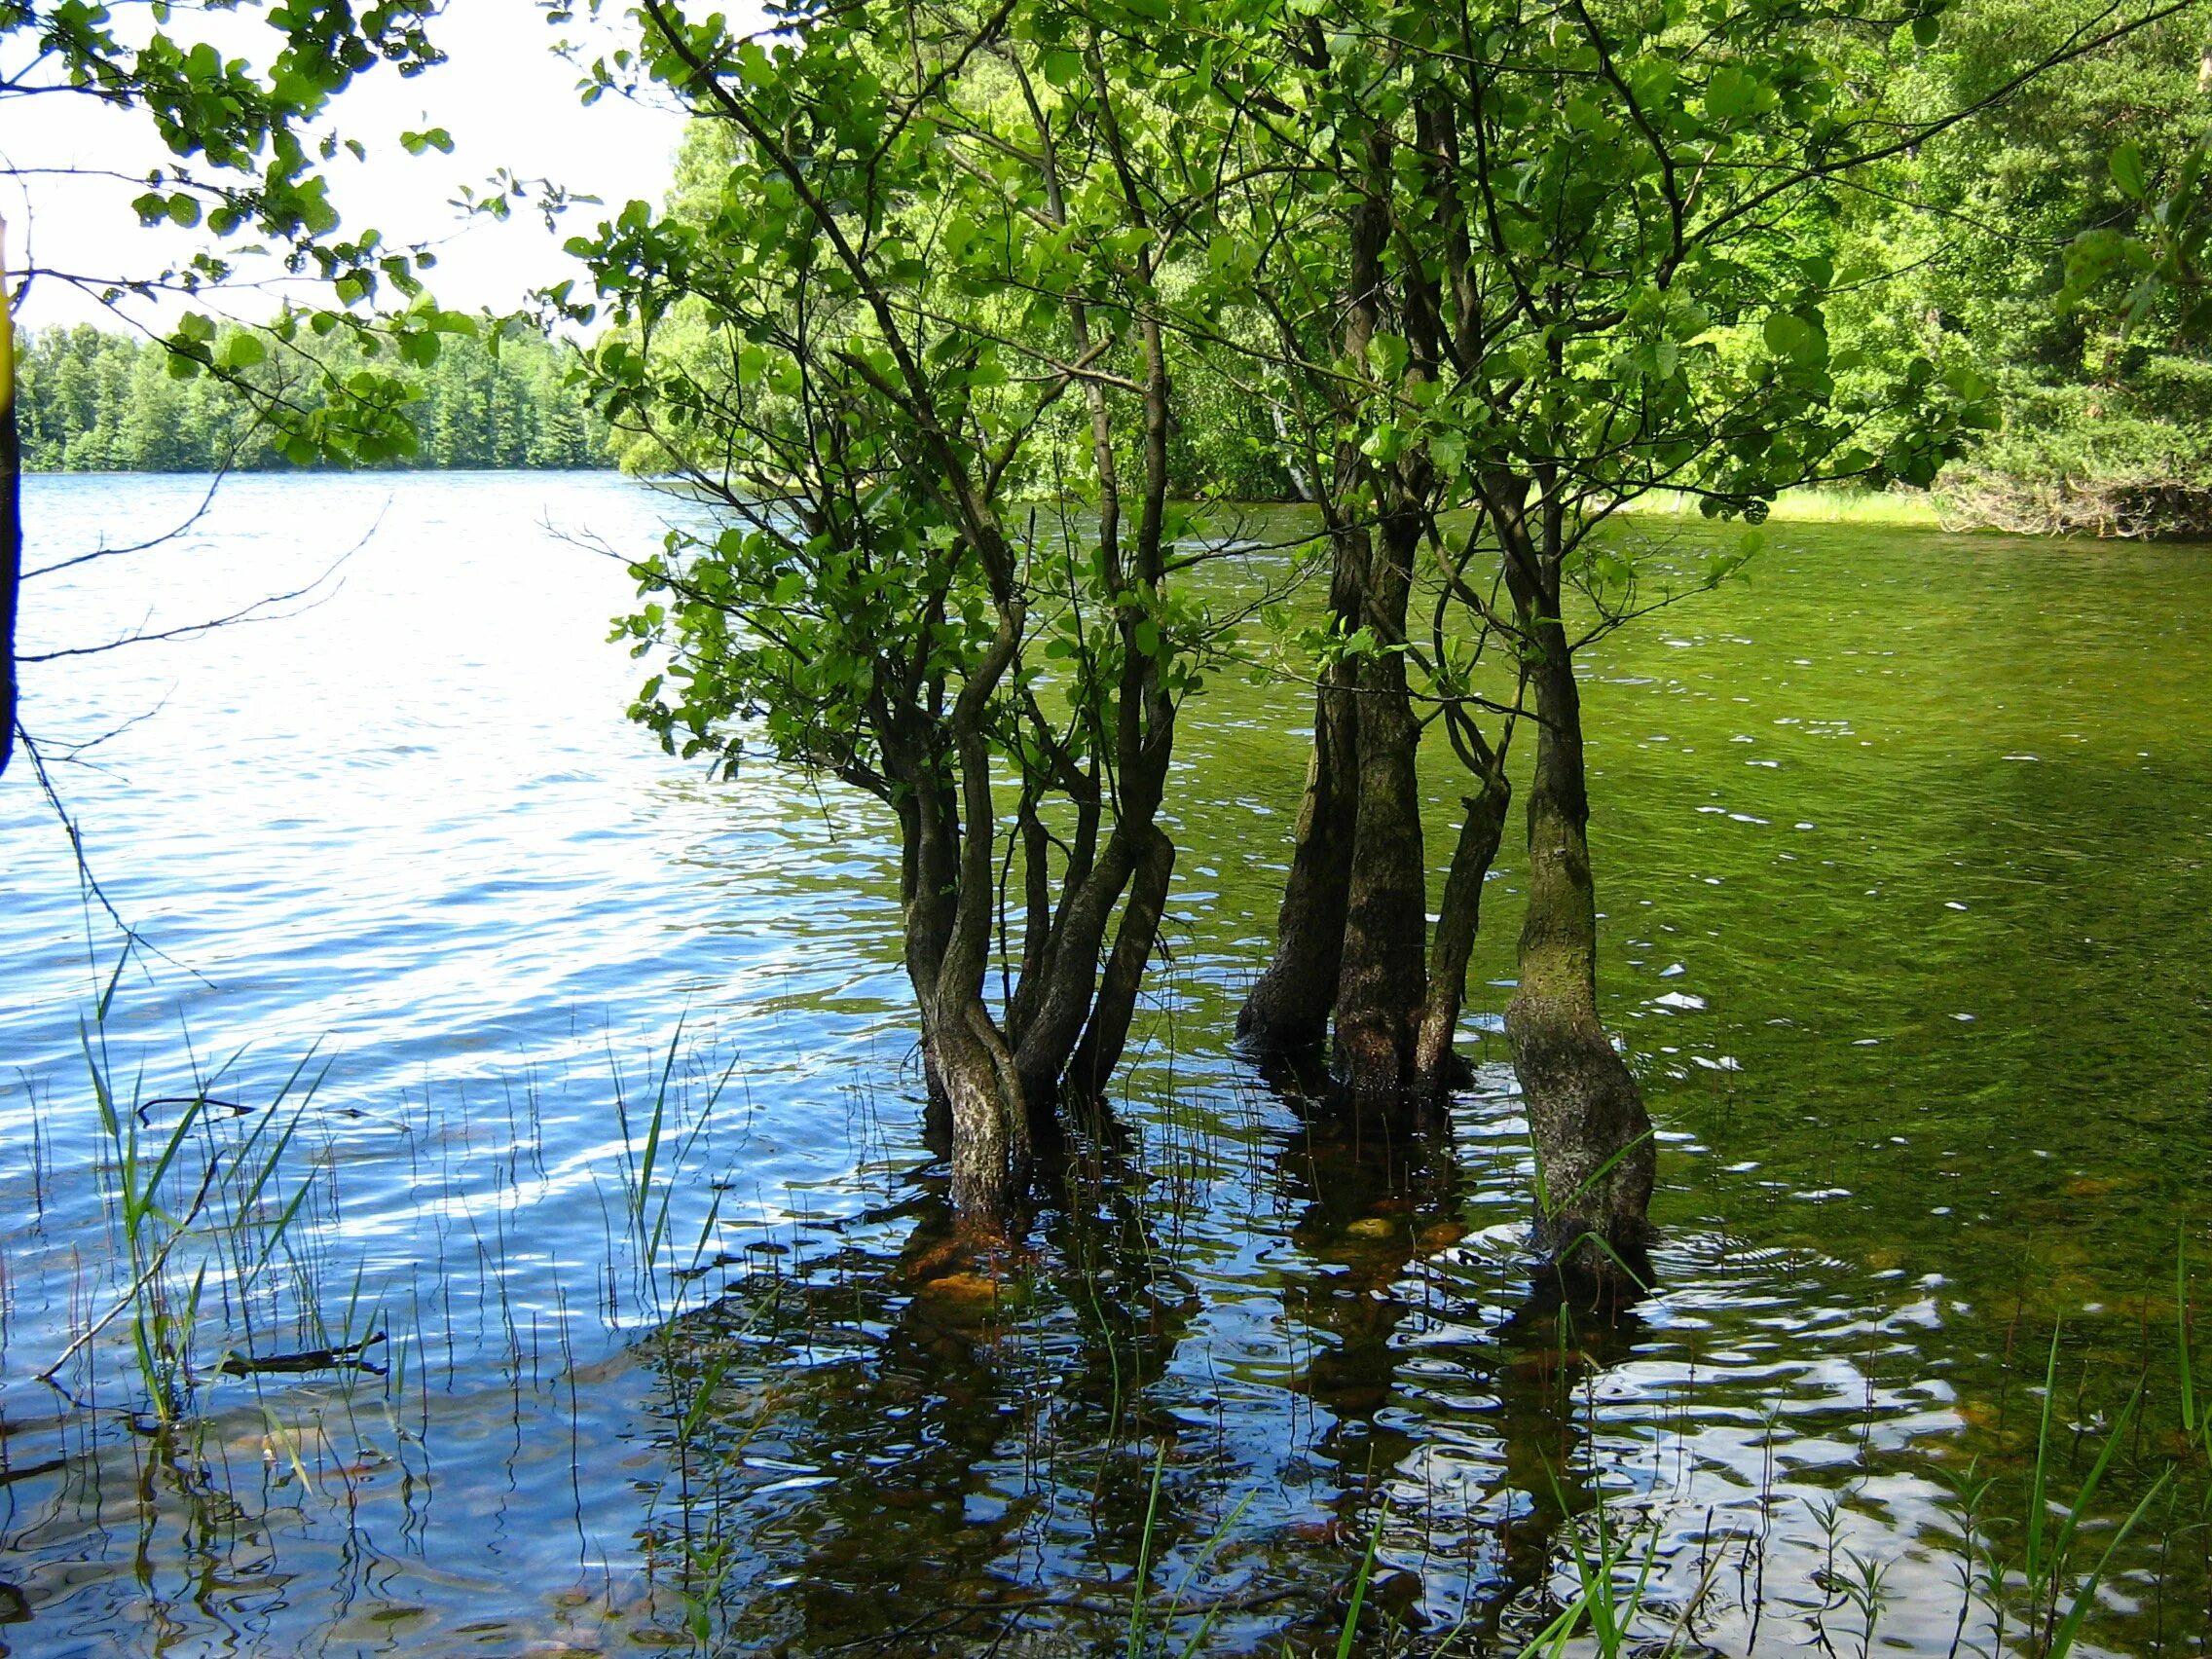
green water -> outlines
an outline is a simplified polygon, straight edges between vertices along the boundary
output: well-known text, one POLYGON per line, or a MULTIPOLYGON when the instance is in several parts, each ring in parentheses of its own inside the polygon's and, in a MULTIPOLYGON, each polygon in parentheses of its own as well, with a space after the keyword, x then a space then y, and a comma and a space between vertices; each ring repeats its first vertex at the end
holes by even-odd
MULTIPOLYGON (((1509 843, 1490 885, 1465 1026, 1482 1071, 1446 1142, 1258 1085, 1223 1049, 1241 988, 1265 959, 1309 714, 1301 692, 1217 686, 1185 737, 1169 1015, 1124 1085, 1127 1192, 1045 1228, 1036 1286, 988 1317, 898 1299, 913 1266, 845 1265, 892 1293, 887 1346, 859 1349, 813 1418, 788 1400, 764 1419, 794 1459, 875 1458, 912 1484, 889 1509, 871 1492, 794 1507, 784 1522, 803 1590, 748 1593, 737 1628, 810 1652, 832 1637, 987 1643, 1028 1620, 894 1614, 1128 1570, 1151 1510, 1167 1586, 1195 1563, 1228 1608, 1211 1636, 1232 1647, 1282 1635, 1330 1650, 1346 1578, 1382 1502, 1382 1597, 1404 1621, 1374 1641, 1518 1641, 1560 1603, 1565 1512, 1609 1498, 1657 1541, 1656 1601, 1724 1653, 1862 1644, 1943 1654, 1961 1638, 1957 1482, 1993 1476, 1991 1536, 2017 1551, 2046 1359, 2057 1334, 2062 1401, 2051 1493, 2069 1501, 2110 1419, 2141 1381, 2151 1401, 2088 1522, 2098 1552, 2180 1442, 2173 1272, 2181 1238, 2203 1240, 2212 1124, 2212 935, 2200 867, 2212 846, 2212 719, 2200 686, 2212 643, 2212 564, 2201 551, 2053 546, 1819 528, 1776 531, 1750 582, 1691 601, 1594 648, 1588 683, 1605 1012, 1645 1084, 1662 1135, 1660 1291, 1620 1327, 1562 1329, 1520 1263, 1528 1174, 1497 1019, 1510 993, 1519 861, 1509 843), (1117 1307, 1095 1306, 1086 1263, 1118 1247, 1117 1307), (1859 1562, 1874 1564, 1875 1606, 1843 1593, 1859 1562), (1157 1502, 1147 1481, 1161 1435, 1173 1447, 1157 1502), (1240 1601, 1288 1589, 1295 1616, 1240 1601), (940 1439, 884 1428, 915 1413, 940 1439)), ((2113 1652, 2201 1652, 2208 1638, 2201 1469, 2118 1554, 2089 1631, 2113 1652)), ((1436 771, 1430 847, 1449 847, 1458 783, 1436 771)), ((1999 1641, 1985 1603, 1964 1615, 1969 1644, 1999 1641)), ((1700 536, 1669 530, 1686 566, 1700 536)))

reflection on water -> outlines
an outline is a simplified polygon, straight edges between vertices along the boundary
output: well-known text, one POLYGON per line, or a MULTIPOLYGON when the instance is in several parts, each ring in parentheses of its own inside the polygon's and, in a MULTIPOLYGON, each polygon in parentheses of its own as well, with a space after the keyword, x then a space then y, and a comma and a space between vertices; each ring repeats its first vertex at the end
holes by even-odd
MULTIPOLYGON (((1515 859, 1494 875, 1464 1036, 1477 1079, 1441 1119, 1348 1114, 1314 1078, 1260 1077, 1224 1048, 1239 989, 1262 960, 1304 756, 1298 692, 1217 686, 1188 728, 1172 964, 1111 1117, 1074 1131, 1027 1253, 993 1280, 955 1266, 918 1120, 884 839, 864 806, 761 767, 721 786, 652 754, 619 717, 635 668, 603 642, 622 573, 545 525, 643 546, 664 504, 609 479, 242 479, 180 548, 49 578, 27 617, 31 648, 215 612, 311 571, 383 517, 334 601, 283 623, 38 671, 26 718, 55 750, 160 704, 161 714, 57 770, 114 903, 173 960, 134 959, 104 1026, 122 1093, 267 1101, 316 1043, 329 1065, 244 1235, 276 1239, 262 1266, 215 1256, 196 1417, 154 1432, 122 1318, 50 1387, 36 1375, 129 1287, 101 1195, 119 1181, 91 1095, 78 1026, 116 942, 81 901, 64 842, 15 772, 0 803, 9 901, 1 909, 0 1645, 17 1654, 532 1651, 1064 1652, 1184 1647, 1330 1651, 1371 1538, 1372 1649, 1523 1641, 1561 1607, 1599 1522, 1654 1554, 1647 1621, 1732 1653, 1990 1648, 1988 1600, 1961 1598, 1962 1489, 2016 1545, 2051 1333, 2060 1331, 2056 1497, 2070 1496, 2139 1380, 2146 1402, 2093 1509, 2098 1553, 2177 1447, 2175 1240, 2204 1235, 2212 1128, 2212 925, 2205 913, 2212 591, 2202 554, 1783 530, 1753 581, 1616 641, 1591 687, 1609 1009, 1664 1125, 1658 1294, 1615 1320, 1546 1298, 1523 1256, 1527 1145, 1495 1023, 1511 973, 1515 859), (293 1355, 379 1332, 377 1369, 213 1370, 221 1339, 293 1355)), ((2087 1637, 2111 1654, 2203 1653, 2211 1630, 2201 1480, 2172 1487, 2116 1555, 2087 1637)), ((182 481, 35 479, 36 564, 185 516, 182 481)), ((218 1115, 189 1128, 172 1188, 257 1121, 218 1115)))

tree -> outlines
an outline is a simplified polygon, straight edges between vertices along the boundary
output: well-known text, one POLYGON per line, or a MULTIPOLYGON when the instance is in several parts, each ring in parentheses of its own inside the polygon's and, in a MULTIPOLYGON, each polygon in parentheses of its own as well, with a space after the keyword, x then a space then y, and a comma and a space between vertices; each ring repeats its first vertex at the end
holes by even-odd
MULTIPOLYGON (((1946 469, 1937 486, 1947 518, 2015 531, 2189 535, 2212 526, 2212 491, 2202 483, 2212 461, 2212 366, 2184 327, 2191 215, 2153 204, 2190 176, 2189 156, 2212 113, 2202 67, 2206 22, 2200 12, 2174 16, 2039 78, 1992 110, 1854 178, 1839 204, 1839 257, 1849 263, 1877 257, 1899 275, 1848 297, 1830 318, 1835 337, 1884 354, 1924 349, 1933 340, 1993 381, 2005 423, 1946 469)), ((2084 1, 1968 0, 1946 16, 1942 41, 1906 68, 1894 94, 1902 109, 1921 118, 1979 97, 2098 15, 2084 1)))
POLYGON ((2057 298, 2061 316, 2086 311, 2091 297, 2115 297, 2121 335, 2164 335, 2179 346, 2200 348, 2212 342, 2212 124, 2206 121, 2205 102, 2212 93, 2212 42, 2205 43, 2198 57, 2193 109, 2165 129, 2124 137, 2111 149, 2104 163, 2123 205, 2113 221, 2082 228, 2067 249, 2066 281, 2057 298))
POLYGON ((1055 1100, 1095 1097, 1121 1059, 1161 922, 1176 851, 1161 822, 1179 709, 1226 644, 1230 623, 1192 591, 1191 572, 1218 555, 1168 498, 1180 371, 1208 346, 1165 322, 1171 270, 1186 308, 1220 298, 1176 262, 1207 243, 1213 200, 1173 51, 1154 55, 1087 11, 1007 1, 986 10, 863 1, 764 38, 742 38, 665 0, 642 0, 640 62, 717 131, 689 156, 676 212, 635 203, 571 248, 589 263, 615 325, 594 357, 604 409, 719 510, 719 531, 676 535, 636 569, 645 604, 626 629, 640 650, 667 653, 632 711, 674 749, 726 759, 755 740, 783 761, 833 774, 887 807, 901 844, 903 948, 935 1112, 949 1141, 954 1205, 970 1236, 998 1237, 1017 1215, 1038 1128, 1055 1100))
POLYGON ((579 249, 622 326, 597 359, 608 412, 639 425, 734 522, 640 568, 650 598, 631 635, 674 653, 638 711, 674 746, 724 754, 753 716, 781 757, 836 772, 892 807, 906 851, 905 940, 932 1076, 949 1097, 956 1190, 966 1213, 995 1215, 1018 1182, 1026 1110, 1070 1077, 1092 1088, 1119 1048, 1173 856, 1159 824, 1174 713, 1220 639, 1176 584, 1167 455, 1185 362, 1259 402, 1320 508, 1331 572, 1329 623, 1318 635, 1315 740, 1275 957, 1241 1024, 1256 1048, 1295 1049, 1330 1027, 1354 1094, 1442 1087, 1486 870, 1506 819, 1504 756, 1519 717, 1537 727, 1527 815, 1530 903, 1507 1030, 1531 1115, 1549 1249, 1599 1279, 1635 1276, 1654 1171, 1649 1121, 1634 1077, 1600 1022, 1578 654, 1604 634, 1731 572, 1742 550, 1673 585, 1604 528, 1627 501, 1664 488, 1756 521, 1778 491, 1813 481, 1926 480, 1995 414, 1972 367, 1911 350, 1883 361, 1830 344, 1836 297, 1888 275, 1835 259, 1838 196, 1853 179, 1967 121, 2047 70, 2183 6, 2104 12, 1971 100, 1929 114, 1896 106, 1899 71, 1940 37, 1935 10, 1873 16, 1857 0, 1764 0, 1437 8, 1364 0, 1249 0, 1179 10, 1164 0, 804 12, 752 41, 643 0, 641 65, 729 129, 726 169, 689 180, 704 219, 631 207, 579 249), (1437 932, 1428 934, 1416 756, 1440 724, 1472 780, 1437 932), (1021 981, 985 1001, 994 881, 1020 851, 1021 981), (1090 454, 1080 478, 1051 438, 1069 393, 1090 419, 1090 454), (1124 925, 1101 972, 1107 912, 1121 903, 1124 925))
POLYGON ((1272 65, 1243 94, 1253 297, 1280 332, 1280 397, 1321 489, 1336 569, 1312 758, 1273 965, 1256 988, 1241 1027, 1261 1047, 1309 1042, 1332 1016, 1342 1071, 1356 1089, 1436 1084, 1437 1051, 1421 1048, 1431 997, 1456 1013, 1460 914, 1440 930, 1423 973, 1423 878, 1413 754, 1425 727, 1442 719, 1476 781, 1448 893, 1490 857, 1505 711, 1526 711, 1537 729, 1527 813, 1529 904, 1507 1031, 1530 1114, 1547 1244, 1561 1265, 1614 1280, 1638 1273, 1654 1168, 1649 1121, 1634 1078, 1600 1022, 1578 653, 1611 629, 1730 573, 1733 552, 1669 592, 1631 543, 1598 534, 1623 505, 1658 488, 1689 492, 1713 514, 1759 519, 1779 490, 1818 481, 1926 481, 1996 416, 1983 376, 1917 350, 1881 360, 1831 346, 1827 313, 1838 297, 1888 273, 1833 258, 1838 195, 1856 178, 1992 107, 2042 74, 2182 8, 2105 8, 1966 100, 1930 113, 1897 107, 1899 72, 1940 38, 1937 8, 1878 15, 1855 0, 1434 7, 1300 0, 1243 12, 1272 65), (1470 676, 1479 652, 1503 647, 1512 681, 1485 699, 1470 676), (1423 582, 1431 620, 1424 639, 1409 624, 1423 582), (1501 721, 1483 742, 1474 715, 1501 721))

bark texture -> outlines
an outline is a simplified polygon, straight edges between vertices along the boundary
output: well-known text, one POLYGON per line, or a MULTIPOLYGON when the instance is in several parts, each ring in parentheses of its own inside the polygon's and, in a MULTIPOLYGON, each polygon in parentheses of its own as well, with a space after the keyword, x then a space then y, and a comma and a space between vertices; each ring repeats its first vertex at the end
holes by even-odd
MULTIPOLYGON (((1387 649, 1359 659, 1358 755, 1353 851, 1346 910, 1335 1024, 1337 1066, 1355 1097, 1394 1093, 1413 1082, 1417 1038, 1426 992, 1426 877, 1417 763, 1419 729, 1409 699, 1403 655, 1387 649)), ((1415 540, 1403 523, 1392 523, 1376 541, 1376 561, 1364 588, 1363 624, 1384 645, 1403 642, 1415 540)))
POLYGON ((1463 1003, 1466 972, 1479 928, 1483 887, 1501 842, 1511 797, 1511 787, 1499 764, 1478 793, 1464 798, 1464 815, 1447 878, 1432 942, 1425 1003, 1422 1008, 1416 1058, 1416 1086, 1432 1099, 1464 1083, 1467 1070, 1456 1054, 1454 1041, 1463 1003))
POLYGON ((1596 994, 1596 911, 1587 837, 1588 807, 1579 695, 1563 631, 1556 619, 1536 624, 1544 658, 1532 670, 1539 731, 1528 807, 1529 906, 1519 949, 1519 985, 1506 1013, 1507 1033, 1526 1098, 1541 1177, 1539 1199, 1545 1246, 1563 1267, 1603 1279, 1643 1274, 1649 1236, 1647 1213, 1656 1165, 1651 1127, 1641 1091, 1598 1016, 1596 994))
MULTIPOLYGON (((1326 668, 1315 700, 1314 734, 1278 919, 1276 951, 1238 1013, 1236 1036, 1258 1054, 1282 1054, 1318 1047, 1326 1040, 1339 986, 1354 846, 1359 764, 1358 693, 1352 665, 1337 661, 1326 668)), ((1332 614, 1355 628, 1362 572, 1339 537, 1331 596, 1332 614)))
MULTIPOLYGON (((1412 710, 1402 655, 1414 560, 1422 535, 1422 520, 1411 506, 1421 480, 1372 466, 1354 442, 1340 437, 1321 504, 1332 544, 1331 614, 1342 637, 1364 633, 1377 648, 1328 663, 1316 704, 1314 743, 1278 925, 1276 954, 1239 1014, 1238 1035, 1262 1054, 1280 1054, 1319 1044, 1334 1019, 1336 1068, 1356 1093, 1375 1096, 1410 1083, 1425 984, 1425 878, 1416 760, 1420 729, 1412 710), (1377 525, 1361 480, 1373 482, 1393 503, 1377 525)), ((1385 311, 1382 258, 1390 235, 1391 134, 1378 124, 1363 146, 1366 192, 1353 213, 1340 344, 1345 361, 1363 362, 1385 311)), ((1331 387, 1346 433, 1357 429, 1343 387, 1331 387)))
POLYGON ((1157 941, 1173 872, 1176 847, 1165 833, 1154 826, 1146 839, 1118 926, 1115 944, 1095 995, 1088 1023, 1067 1068, 1067 1086, 1088 1096, 1100 1092, 1121 1060, 1132 1023, 1144 974, 1157 941))
POLYGON ((924 1038, 947 1095, 951 1129, 951 1198, 963 1228, 994 1237, 1014 1231, 1018 1201, 1027 1182, 1031 1151, 1028 1112, 1016 1080, 1010 1052, 979 999, 963 1008, 937 1007, 924 1038))

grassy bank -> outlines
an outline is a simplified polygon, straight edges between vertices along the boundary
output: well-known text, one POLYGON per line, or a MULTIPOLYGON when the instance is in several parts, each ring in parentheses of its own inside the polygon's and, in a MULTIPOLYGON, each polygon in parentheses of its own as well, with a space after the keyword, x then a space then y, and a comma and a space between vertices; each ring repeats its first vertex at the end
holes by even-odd
MULTIPOLYGON (((1919 491, 1879 492, 1861 490, 1807 488, 1783 492, 1774 502, 1768 523, 1829 524, 1931 530, 1944 529, 1932 495, 1919 491)), ((1699 498, 1680 492, 1656 492, 1639 498, 1623 510, 1637 516, 1700 517, 1699 498)))

